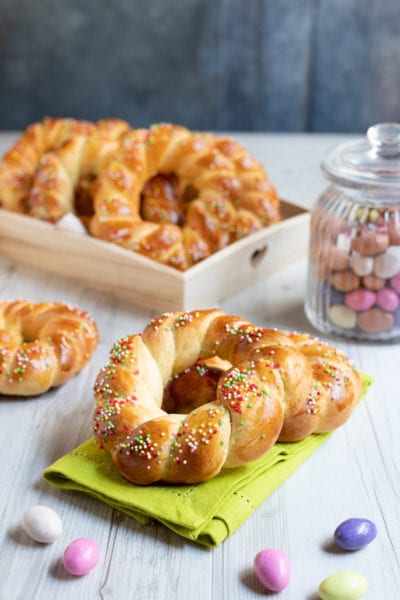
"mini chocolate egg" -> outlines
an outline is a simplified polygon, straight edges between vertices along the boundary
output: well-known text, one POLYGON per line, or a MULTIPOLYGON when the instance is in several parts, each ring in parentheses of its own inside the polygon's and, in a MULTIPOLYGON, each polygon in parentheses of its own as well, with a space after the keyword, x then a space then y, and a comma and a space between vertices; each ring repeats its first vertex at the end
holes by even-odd
POLYGON ((392 278, 400 272, 400 246, 390 246, 386 251, 375 258, 374 273, 380 277, 385 278, 392 278))
POLYGON ((400 272, 390 279, 390 283, 393 289, 399 294, 400 294, 400 272))
POLYGON ((368 583, 365 577, 361 573, 350 571, 343 571, 331 575, 322 581, 318 590, 321 600, 359 600, 365 595, 368 590, 368 583))
POLYGON ((348 292, 356 290, 359 286, 360 279, 356 274, 351 271, 340 271, 342 272, 337 272, 330 276, 329 280, 333 287, 342 292, 348 292))
POLYGON ((367 310, 375 304, 377 296, 375 292, 369 290, 363 289, 359 289, 354 291, 347 293, 345 297, 345 304, 351 308, 356 311, 362 311, 367 310))
POLYGON ((63 559, 65 570, 70 574, 78 576, 84 575, 91 571, 98 563, 100 555, 100 551, 96 542, 89 538, 78 538, 70 543, 65 549, 63 559))
POLYGON ((371 334, 384 332, 392 329, 394 321, 393 315, 378 308, 374 307, 370 309, 362 312, 357 315, 357 325, 364 331, 371 334))
POLYGON ((400 305, 399 308, 395 311, 393 317, 394 315, 394 326, 396 327, 400 327, 400 305))
POLYGON ((339 548, 346 550, 358 550, 365 547, 374 540, 377 534, 377 528, 373 522, 364 518, 349 518, 337 527, 334 533, 334 541, 339 548))
POLYGON ((60 220, 55 223, 56 227, 67 230, 72 231, 76 233, 87 235, 88 233, 81 221, 78 217, 73 214, 74 213, 69 212, 63 216, 60 220))
POLYGON ((289 583, 291 576, 291 572, 289 560, 286 554, 281 550, 273 548, 268 548, 260 551, 256 556, 254 562, 254 568, 257 577, 264 587, 271 591, 278 592, 286 588, 289 583))
POLYGON ((399 225, 394 223, 390 223, 388 227, 388 232, 390 245, 400 245, 400 227, 399 225))
POLYGON ((339 304, 344 304, 345 293, 344 295, 344 293, 337 290, 331 286, 330 285, 329 294, 329 298, 330 304, 334 305, 339 304))
POLYGON ((372 275, 365 276, 362 281, 364 286, 369 289, 375 291, 379 290, 385 286, 385 279, 378 277, 377 275, 371 274, 372 275))
POLYGON ((368 256, 364 256, 356 252, 353 252, 350 258, 349 262, 350 266, 355 273, 360 276, 365 276, 369 275, 373 273, 374 265, 374 259, 368 256))
POLYGON ((328 312, 330 321, 339 327, 346 329, 353 329, 356 325, 357 317, 356 312, 352 309, 344 305, 339 304, 331 305, 328 312))
POLYGON ((35 505, 25 511, 22 521, 23 528, 30 537, 36 541, 43 543, 52 543, 61 536, 63 529, 61 520, 57 513, 52 508, 42 505, 35 505))
POLYGON ((386 311, 391 312, 395 311, 399 305, 400 301, 398 296, 396 292, 388 288, 383 288, 377 292, 377 303, 382 309, 386 311))
POLYGON ((336 245, 339 250, 343 250, 347 252, 349 252, 351 247, 351 241, 350 232, 346 231, 344 232, 340 232, 337 237, 336 241, 336 245))
POLYGON ((332 270, 337 271, 344 271, 348 269, 349 265, 349 256, 347 251, 341 250, 336 247, 331 247, 329 250, 329 264, 332 270))
POLYGON ((389 244, 389 238, 386 233, 382 233, 371 231, 366 231, 359 236, 353 239, 351 243, 351 248, 356 252, 362 255, 367 256, 374 256, 383 252, 386 250, 389 244))

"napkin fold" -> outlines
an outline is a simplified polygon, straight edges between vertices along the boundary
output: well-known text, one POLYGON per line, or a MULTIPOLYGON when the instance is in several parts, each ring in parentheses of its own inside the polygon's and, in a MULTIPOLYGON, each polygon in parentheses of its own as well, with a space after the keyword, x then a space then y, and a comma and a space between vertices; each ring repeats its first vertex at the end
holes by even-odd
MULTIPOLYGON (((59 488, 84 492, 132 517, 144 525, 156 520, 181 536, 208 547, 216 547, 238 528, 267 497, 278 487, 328 438, 330 434, 314 434, 300 442, 290 443, 277 443, 262 457, 238 468, 225 470, 209 481, 195 485, 166 485, 158 484, 142 487, 127 482, 116 469, 109 453, 99 449, 93 437, 45 469, 43 476, 46 481, 59 488)), ((370 376, 361 373, 363 381, 363 396, 374 379, 370 376)))

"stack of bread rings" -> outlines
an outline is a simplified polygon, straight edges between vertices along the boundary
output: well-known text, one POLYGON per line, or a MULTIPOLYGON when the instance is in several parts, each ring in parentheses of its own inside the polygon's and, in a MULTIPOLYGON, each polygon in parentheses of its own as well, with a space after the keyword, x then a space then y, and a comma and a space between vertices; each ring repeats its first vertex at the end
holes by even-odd
MULTIPOLYGON (((91 425, 98 445, 111 453, 115 466, 125 479, 140 486, 157 482, 193 484, 209 480, 226 468, 239 467, 265 454, 277 442, 297 442, 314 433, 333 431, 345 422, 361 398, 361 378, 348 358, 340 351, 307 334, 287 333, 258 327, 244 319, 213 309, 166 313, 153 317, 142 333, 124 337, 113 345, 108 364, 101 369, 94 384, 95 408, 91 425)), ((2 208, 54 223, 73 212, 91 235, 116 244, 183 271, 231 243, 280 219, 279 199, 264 170, 240 144, 230 138, 190 131, 180 125, 160 124, 147 129, 131 129, 124 120, 107 119, 94 123, 65 119, 48 119, 30 126, 0 163, 0 201, 2 208)), ((34 304, 23 300, 0 302, 0 395, 36 396, 64 383, 86 365, 98 342, 98 330, 91 316, 82 309, 55 302, 34 304)))
POLYGON ((0 165, 0 207, 54 223, 70 212, 79 217, 91 235, 127 248, 167 265, 183 271, 231 243, 280 220, 279 198, 262 166, 238 143, 231 138, 190 131, 185 127, 169 124, 154 125, 149 129, 131 129, 126 122, 118 119, 105 119, 95 123, 66 119, 47 119, 29 126, 21 137, 5 155, 0 165))

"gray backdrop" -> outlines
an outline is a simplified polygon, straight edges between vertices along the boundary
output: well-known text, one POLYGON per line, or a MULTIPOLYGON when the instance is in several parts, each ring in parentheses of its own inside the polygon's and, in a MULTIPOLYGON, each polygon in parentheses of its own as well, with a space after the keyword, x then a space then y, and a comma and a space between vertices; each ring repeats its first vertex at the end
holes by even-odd
POLYGON ((158 121, 178 122, 197 129, 228 130, 357 132, 378 121, 400 121, 400 0, 0 0, 0 129, 18 129, 45 116, 69 116, 92 119, 108 116, 124 117, 134 126, 145 126, 158 121))

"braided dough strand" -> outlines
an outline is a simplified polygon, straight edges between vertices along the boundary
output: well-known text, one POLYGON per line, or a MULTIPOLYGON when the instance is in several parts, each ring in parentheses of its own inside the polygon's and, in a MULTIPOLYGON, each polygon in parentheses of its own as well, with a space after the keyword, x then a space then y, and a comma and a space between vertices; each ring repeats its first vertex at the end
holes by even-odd
MULTIPOLYGON (((90 231, 95 236, 124 246, 173 267, 184 270, 241 237, 279 220, 279 201, 261 165, 252 160, 241 145, 221 140, 207 133, 194 133, 181 126, 168 124, 160 124, 148 130, 134 130, 125 137, 114 158, 100 175, 95 198, 95 214, 91 222, 90 231), (148 182, 157 177, 175 178, 175 197, 168 199, 164 194, 161 212, 153 223, 142 219, 148 212, 146 201, 149 195, 148 182), (176 213, 176 196, 182 200, 179 218, 169 216, 168 200, 176 213)), ((163 195, 163 189, 159 187, 159 194, 163 195)))
POLYGON ((1 205, 6 209, 27 214, 46 221, 55 222, 68 212, 75 212, 74 204, 78 183, 88 186, 98 175, 118 146, 121 138, 129 129, 128 123, 117 119, 103 119, 96 124, 72 119, 46 119, 42 122, 29 126, 18 141, 5 155, 0 166, 0 195, 1 205))
POLYGON ((31 396, 43 393, 52 387, 63 384, 85 366, 98 343, 98 332, 94 321, 86 311, 60 303, 40 303, 34 304, 21 300, 0 303, 0 394, 24 396, 31 396))
POLYGON ((287 335, 271 329, 262 329, 238 317, 231 317, 218 310, 166 313, 152 319, 142 334, 129 336, 117 342, 111 352, 110 361, 99 373, 94 389, 96 408, 93 418, 93 432, 100 445, 110 451, 115 465, 124 477, 136 484, 148 484, 160 480, 173 483, 197 483, 215 477, 223 467, 235 467, 260 457, 278 440, 291 441, 302 439, 314 431, 330 431, 345 422, 361 395, 361 380, 348 359, 339 352, 319 341, 302 334, 287 335), (178 390, 185 391, 181 402, 178 390))

